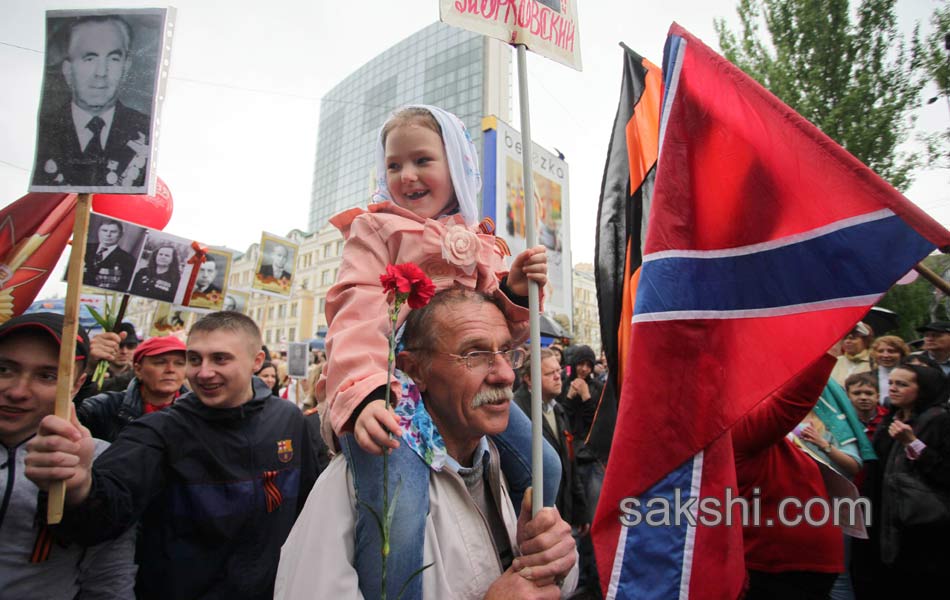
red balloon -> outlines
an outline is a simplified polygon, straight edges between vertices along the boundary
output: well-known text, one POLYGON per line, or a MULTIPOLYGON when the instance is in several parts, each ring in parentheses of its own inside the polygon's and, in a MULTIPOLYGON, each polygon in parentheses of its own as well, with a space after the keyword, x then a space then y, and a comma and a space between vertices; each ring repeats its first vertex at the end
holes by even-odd
POLYGON ((93 194, 92 199, 92 211, 137 224, 153 229, 161 230, 165 227, 171 218, 173 210, 173 200, 169 189, 162 179, 157 178, 156 196, 140 195, 110 194, 93 194))

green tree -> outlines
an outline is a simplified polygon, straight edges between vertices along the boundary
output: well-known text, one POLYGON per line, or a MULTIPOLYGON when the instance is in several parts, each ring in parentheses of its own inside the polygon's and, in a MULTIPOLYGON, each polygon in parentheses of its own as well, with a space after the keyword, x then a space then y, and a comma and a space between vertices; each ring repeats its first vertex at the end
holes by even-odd
MULTIPOLYGON (((931 18, 932 32, 927 38, 922 54, 923 67, 929 78, 937 87, 937 95, 931 98, 930 102, 941 101, 941 96, 950 112, 950 3, 945 3, 935 10, 931 18)), ((950 126, 945 130, 924 135, 924 140, 927 145, 930 166, 950 168, 950 126)))
POLYGON ((911 184, 911 172, 919 163, 918 156, 898 150, 915 125, 911 109, 919 104, 919 94, 923 85, 916 28, 909 41, 898 33, 894 0, 861 0, 854 13, 847 0, 738 0, 737 10, 742 32, 738 35, 728 29, 723 18, 714 21, 720 45, 725 56, 897 188, 903 190, 911 184), (770 38, 764 41, 759 37, 762 25, 770 38))
MULTIPOLYGON (((899 315, 899 328, 892 332, 906 340, 911 341, 922 337, 915 329, 934 320, 950 320, 950 301, 922 276, 912 283, 907 285, 895 285, 884 295, 877 305, 895 312, 899 315)), ((945 279, 950 272, 950 255, 933 255, 924 259, 923 264, 945 279)), ((876 336, 889 332, 875 332, 876 336)))

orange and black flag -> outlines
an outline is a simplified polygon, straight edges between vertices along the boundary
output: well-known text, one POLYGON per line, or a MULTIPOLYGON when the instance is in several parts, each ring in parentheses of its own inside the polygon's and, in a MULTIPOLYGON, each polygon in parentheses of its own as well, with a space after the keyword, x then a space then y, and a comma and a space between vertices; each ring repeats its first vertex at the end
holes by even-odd
POLYGON ((23 313, 32 303, 57 263, 72 233, 77 196, 74 194, 46 193, 29 193, 0 211, 0 324, 23 313))
MULTIPOLYGON (((595 270, 603 346, 608 363, 609 377, 605 399, 620 398, 620 385, 630 345, 630 335, 637 276, 641 260, 641 248, 645 234, 658 152, 660 107, 662 95, 662 75, 660 69, 621 43, 624 51, 624 62, 621 94, 612 132, 602 185, 597 226, 595 270)), ((597 420, 613 424, 613 419, 602 413, 608 410, 616 413, 616 406, 607 407, 602 404, 598 410, 597 420)))

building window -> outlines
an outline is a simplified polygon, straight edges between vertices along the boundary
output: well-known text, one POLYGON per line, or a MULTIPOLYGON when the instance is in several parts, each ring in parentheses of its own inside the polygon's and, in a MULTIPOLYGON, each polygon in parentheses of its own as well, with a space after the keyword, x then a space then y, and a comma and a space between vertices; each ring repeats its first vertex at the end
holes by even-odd
POLYGON ((271 320, 274 318, 274 313, 275 309, 272 305, 272 307, 269 307, 267 315, 268 315, 268 319, 271 320))
POLYGON ((318 313, 320 314, 324 314, 325 312, 325 301, 326 301, 325 297, 320 297, 318 303, 318 313))
POLYGON ((330 285, 333 281, 335 276, 335 272, 331 277, 331 270, 324 270, 321 275, 321 285, 330 285))
POLYGON ((298 304, 299 303, 295 302, 291 305, 290 312, 290 318, 294 318, 298 316, 298 304))
POLYGON ((278 306, 278 318, 281 319, 285 317, 286 315, 286 305, 282 304, 278 306))
POLYGON ((292 341, 290 342, 296 341, 296 329, 295 327, 291 327, 288 331, 288 341, 292 341))

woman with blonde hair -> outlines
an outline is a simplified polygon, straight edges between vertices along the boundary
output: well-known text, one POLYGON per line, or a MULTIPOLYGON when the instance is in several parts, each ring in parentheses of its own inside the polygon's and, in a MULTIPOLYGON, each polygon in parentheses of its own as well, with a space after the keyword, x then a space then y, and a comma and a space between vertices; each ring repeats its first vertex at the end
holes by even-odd
POLYGON ((879 393, 879 403, 886 407, 890 406, 888 393, 890 372, 910 353, 909 347, 900 336, 886 335, 875 339, 871 346, 870 356, 871 360, 871 372, 877 377, 879 393))

